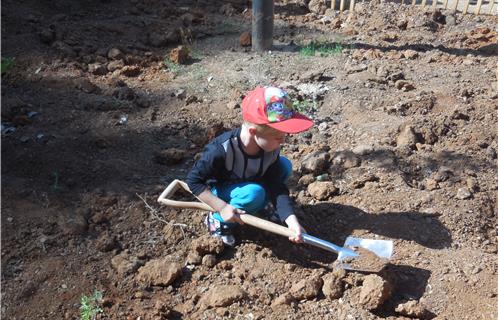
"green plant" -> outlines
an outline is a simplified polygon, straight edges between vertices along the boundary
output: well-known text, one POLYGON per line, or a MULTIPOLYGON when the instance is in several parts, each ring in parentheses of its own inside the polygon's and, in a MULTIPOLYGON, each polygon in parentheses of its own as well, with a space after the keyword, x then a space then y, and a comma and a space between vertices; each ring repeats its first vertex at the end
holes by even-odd
POLYGON ((316 104, 314 101, 310 100, 305 100, 301 101, 297 100, 295 100, 294 99, 293 104, 294 109, 301 113, 310 113, 315 107, 316 109, 316 104))
POLYGON ((316 41, 312 41, 311 43, 305 46, 300 48, 300 54, 307 56, 314 56, 317 52, 322 56, 326 56, 334 54, 340 54, 343 50, 343 46, 339 43, 331 43, 316 41))
POLYGON ((101 303, 103 295, 101 291, 95 290, 93 295, 89 296, 83 295, 80 300, 81 305, 80 310, 81 320, 94 320, 97 314, 103 312, 102 308, 98 305, 101 303))
POLYGON ((14 58, 6 58, 2 57, 1 59, 0 72, 2 75, 9 71, 10 70, 14 63, 14 58))
POLYGON ((169 57, 166 57, 163 62, 163 65, 170 71, 176 74, 178 74, 182 69, 183 71, 183 66, 174 62, 169 59, 169 57))
POLYGON ((54 171, 53 173, 54 179, 54 183, 52 187, 53 191, 57 192, 58 191, 61 189, 59 185, 59 175, 58 171, 54 171))

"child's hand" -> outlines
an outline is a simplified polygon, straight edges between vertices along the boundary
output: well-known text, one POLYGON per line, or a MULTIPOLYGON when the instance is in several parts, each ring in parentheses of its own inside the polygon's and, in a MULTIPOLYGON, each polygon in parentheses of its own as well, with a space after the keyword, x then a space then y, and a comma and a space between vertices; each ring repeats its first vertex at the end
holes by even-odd
POLYGON ((304 228, 300 225, 295 215, 290 215, 285 221, 291 231, 292 230, 295 234, 295 236, 289 237, 289 240, 295 243, 303 243, 302 234, 306 232, 304 228))
POLYGON ((229 204, 227 204, 220 210, 220 214, 224 221, 227 222, 238 223, 242 225, 245 223, 240 219, 240 214, 244 214, 247 213, 243 210, 236 208, 229 204))

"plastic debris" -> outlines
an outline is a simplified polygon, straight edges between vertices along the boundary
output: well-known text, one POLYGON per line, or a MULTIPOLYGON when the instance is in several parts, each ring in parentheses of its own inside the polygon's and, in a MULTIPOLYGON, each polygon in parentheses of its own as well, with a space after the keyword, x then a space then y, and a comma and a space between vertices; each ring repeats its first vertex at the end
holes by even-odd
POLYGON ((123 125, 127 124, 128 120, 128 116, 126 115, 121 115, 118 122, 119 125, 123 125))

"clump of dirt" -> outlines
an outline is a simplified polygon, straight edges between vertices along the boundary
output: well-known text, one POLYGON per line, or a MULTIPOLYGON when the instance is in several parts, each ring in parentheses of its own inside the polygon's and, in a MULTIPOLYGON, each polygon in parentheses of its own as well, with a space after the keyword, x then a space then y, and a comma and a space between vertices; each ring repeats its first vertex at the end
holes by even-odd
POLYGON ((355 257, 347 257, 343 259, 340 263, 345 265, 349 268, 356 270, 371 272, 380 272, 389 262, 389 260, 378 256, 370 250, 361 247, 357 247, 352 249, 359 255, 355 257))

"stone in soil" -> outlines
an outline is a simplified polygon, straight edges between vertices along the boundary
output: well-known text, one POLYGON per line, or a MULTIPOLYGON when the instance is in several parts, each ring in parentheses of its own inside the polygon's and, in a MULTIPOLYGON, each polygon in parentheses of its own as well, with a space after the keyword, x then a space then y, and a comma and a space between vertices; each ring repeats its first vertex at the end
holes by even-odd
POLYGON ((123 252, 124 253, 119 254, 115 256, 111 259, 111 266, 117 271, 118 275, 123 276, 127 275, 127 274, 135 272, 139 267, 143 265, 143 261, 140 260, 136 257, 123 252))
POLYGON ((307 189, 311 196, 318 200, 326 200, 338 193, 338 189, 335 186, 333 182, 326 181, 322 182, 319 181, 309 184, 307 189))
POLYGON ((361 289, 360 293, 359 302, 363 307, 369 310, 373 310, 379 307, 386 301, 390 298, 392 290, 391 285, 380 276, 375 274, 372 274, 365 277, 361 289))
POLYGON ((246 292, 237 286, 233 285, 219 285, 212 288, 204 294, 201 298, 199 302, 200 308, 203 309, 215 307, 227 307, 235 302, 243 299, 247 296, 246 292))
POLYGON ((289 292, 296 300, 310 299, 315 298, 319 294, 321 289, 323 285, 323 280, 317 276, 313 276, 309 278, 303 279, 292 286, 289 292))
POLYGON ((395 311, 399 314, 406 317, 422 319, 427 319, 429 315, 429 313, 427 309, 421 305, 419 301, 413 300, 407 302, 406 303, 400 304, 395 308, 395 311))
POLYGON ((172 165, 180 163, 184 158, 186 153, 185 150, 183 150, 175 148, 172 148, 163 150, 154 153, 154 160, 158 163, 164 165, 172 165))
POLYGON ((182 275, 182 268, 180 264, 173 262, 167 260, 167 257, 162 259, 157 259, 147 262, 144 266, 139 269, 138 280, 146 283, 151 285, 162 286, 167 286, 174 282, 176 279, 182 275))
POLYGON ((178 46, 178 47, 171 50, 169 56, 171 62, 178 64, 184 64, 188 61, 189 57, 189 53, 188 48, 187 48, 183 46, 178 46))
POLYGON ((196 251, 198 254, 202 256, 206 254, 218 254, 222 252, 224 248, 223 242, 220 238, 209 236, 211 235, 205 235, 193 240, 191 246, 192 250, 196 251))
POLYGON ((202 258, 202 265, 206 266, 207 267, 211 268, 217 264, 216 256, 212 254, 208 254, 203 257, 202 258))
POLYGON ((286 292, 278 297, 273 301, 271 305, 272 309, 276 309, 282 306, 289 305, 296 300, 294 298, 289 292, 286 292))
POLYGON ((322 291, 325 296, 331 300, 339 299, 342 295, 344 290, 344 284, 343 279, 345 276, 345 271, 342 269, 338 269, 331 274, 327 274, 323 279, 323 284, 322 291))
POLYGON ((251 46, 252 42, 251 33, 246 31, 247 32, 244 32, 240 35, 239 40, 240 45, 244 47, 248 47, 251 46))

